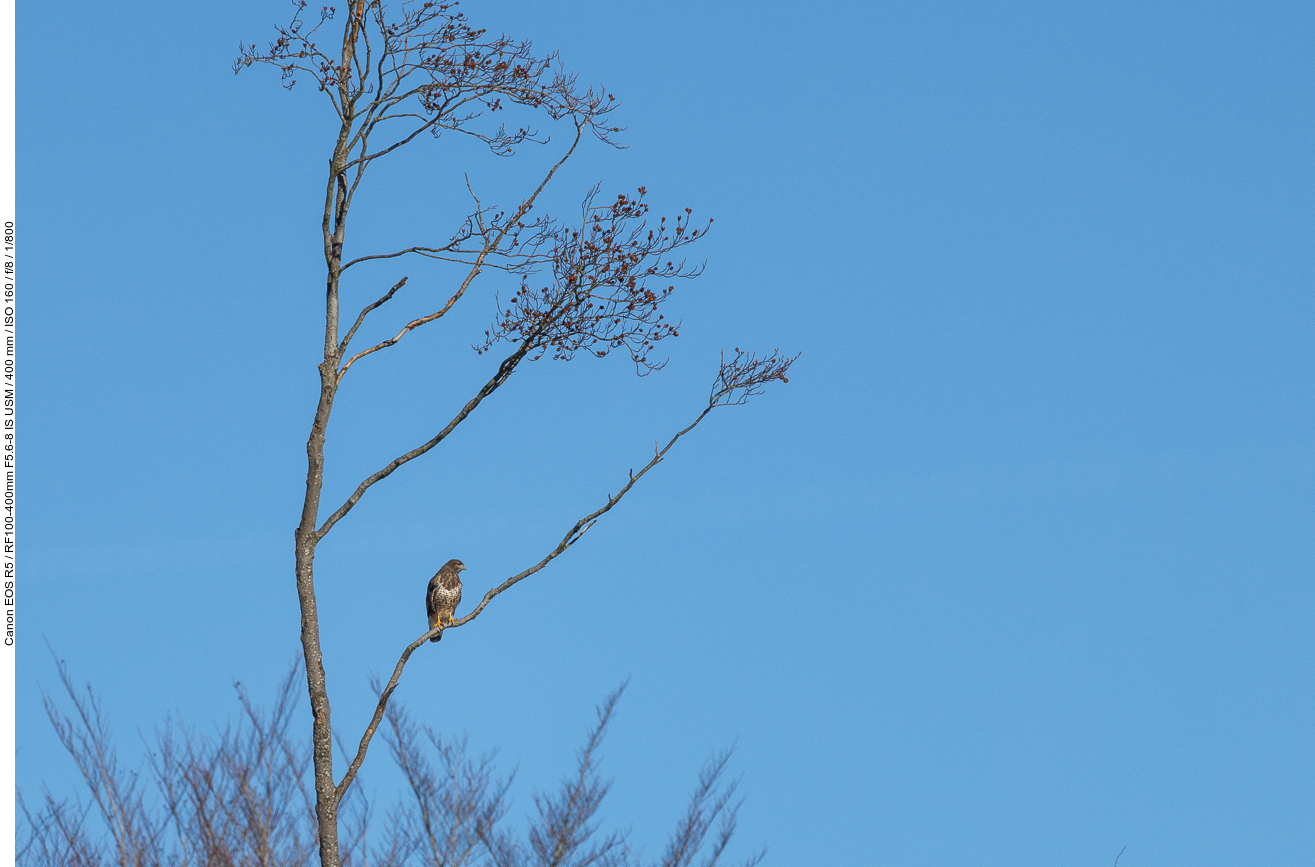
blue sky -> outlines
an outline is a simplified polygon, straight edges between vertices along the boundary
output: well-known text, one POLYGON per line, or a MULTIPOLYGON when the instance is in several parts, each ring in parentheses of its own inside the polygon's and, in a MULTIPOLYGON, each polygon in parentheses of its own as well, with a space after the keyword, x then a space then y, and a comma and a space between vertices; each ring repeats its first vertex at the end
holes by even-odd
MULTIPOLYGON (((639 381, 622 358, 530 365, 437 452, 378 486, 321 550, 318 578, 335 720, 351 740, 367 718, 369 673, 386 671, 420 630, 423 585, 447 557, 465 560, 468 598, 534 561, 699 409, 722 346, 802 351, 790 385, 712 417, 576 548, 410 664, 398 695, 427 720, 520 767, 516 815, 567 766, 598 699, 632 677, 605 755, 617 781, 607 813, 656 850, 708 752, 733 742, 744 793, 741 846, 770 845, 769 863, 1052 865, 1145 865, 1301 864, 1315 857, 1315 639, 1309 626, 1315 595, 1315 303, 1311 249, 1315 9, 1299 4, 467 3, 475 24, 530 39, 621 98, 626 151, 591 147, 560 177, 547 209, 566 212, 595 181, 609 194, 647 185, 656 212, 715 216, 706 274, 671 302, 684 323, 666 371, 639 381)), ((69 790, 73 775, 41 714, 38 687, 56 677, 42 639, 103 695, 126 753, 173 709, 199 725, 234 713, 233 679, 267 695, 299 648, 290 559, 315 381, 321 269, 317 226, 332 120, 311 87, 282 92, 272 71, 231 72, 238 40, 264 42, 291 5, 244 0, 228 3, 24 4, 19 7, 18 151, 21 263, 19 785, 69 790)), ((469 346, 492 319, 491 279, 452 318, 353 371, 335 412, 326 503, 435 429, 488 373, 469 346)), ((514 201, 553 146, 504 162, 444 139, 418 142, 361 193, 356 236, 361 251, 442 236, 463 205, 462 172, 495 200, 514 201)), ((409 297, 377 325, 382 335, 443 291, 442 272, 388 263, 346 290, 360 304, 407 274, 409 297)), ((378 755, 365 770, 386 803, 392 782, 378 755)))

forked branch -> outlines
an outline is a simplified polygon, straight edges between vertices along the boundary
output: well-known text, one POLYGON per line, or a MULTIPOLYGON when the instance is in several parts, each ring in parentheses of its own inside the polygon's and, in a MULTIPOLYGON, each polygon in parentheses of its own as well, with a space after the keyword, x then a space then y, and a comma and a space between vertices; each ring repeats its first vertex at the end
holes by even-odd
POLYGON ((777 351, 761 359, 755 354, 746 355, 737 349, 735 357, 728 363, 723 359, 707 405, 689 425, 675 434, 662 449, 655 449, 654 457, 638 472, 631 471, 627 483, 614 495, 609 495, 605 504, 576 522, 555 548, 537 563, 487 592, 477 607, 469 614, 452 622, 449 627, 458 627, 475 619, 494 598, 522 580, 540 571, 583 537, 603 515, 616 506, 641 478, 658 465, 681 438, 690 432, 716 407, 743 404, 750 396, 760 394, 763 386, 772 381, 789 382, 785 375, 798 356, 786 357, 777 351))
POLYGON ((404 286, 409 278, 404 277, 393 286, 385 295, 363 308, 352 326, 339 344, 338 355, 344 354, 352 339, 368 314, 390 300, 404 286))
MULTIPOLYGON (((566 152, 549 170, 533 193, 522 202, 510 217, 486 227, 483 222, 483 211, 478 210, 467 220, 470 237, 482 235, 485 240, 482 248, 475 255, 474 262, 468 262, 470 269, 457 290, 439 311, 411 321, 396 335, 354 355, 338 370, 337 379, 340 383, 348 370, 356 361, 368 355, 396 344, 409 332, 444 316, 464 295, 474 280, 480 274, 490 255, 510 255, 518 245, 518 230, 524 226, 522 221, 534 206, 535 201, 563 164, 573 155, 582 137, 583 128, 577 125, 575 138, 566 152), (504 244, 511 237, 510 249, 504 249, 504 244), (470 227, 477 222, 478 231, 470 227)), ((356 322, 340 344, 339 357, 343 355, 353 335, 368 313, 384 303, 407 281, 404 277, 387 295, 363 309, 356 322)), ((511 267, 517 269, 525 267, 523 262, 511 267)), ((350 264, 374 257, 355 260, 350 264)), ((411 248, 418 251, 429 248, 411 248)))
MULTIPOLYGON (((358 360, 373 353, 394 345, 399 341, 409 332, 423 325, 436 320, 446 314, 456 302, 460 296, 460 292, 451 297, 444 307, 433 313, 413 320, 403 327, 398 334, 356 354, 347 361, 339 370, 337 374, 337 379, 340 383, 350 367, 358 360)), ((463 293, 469 282, 469 278, 461 288, 463 293)))
MULTIPOLYGON (((349 498, 316 531, 317 542, 354 507, 368 489, 406 463, 428 452, 446 438, 483 400, 503 385, 524 358, 537 359, 549 353, 556 359, 568 359, 581 349, 601 358, 620 346, 626 348, 640 375, 663 366, 647 357, 656 343, 679 332, 657 311, 672 290, 653 291, 645 285, 648 278, 692 277, 699 271, 662 258, 705 234, 707 229, 690 229, 688 211, 669 226, 664 219, 651 229, 644 220, 647 211, 641 187, 638 199, 621 195, 607 206, 594 206, 595 189, 585 199, 581 229, 557 226, 543 235, 553 273, 553 284, 535 293, 524 284, 501 310, 499 319, 478 351, 483 353, 503 339, 518 346, 500 365, 497 372, 440 433, 363 480, 349 498)), ((710 406, 742 401, 767 381, 781 377, 792 361, 774 353, 769 359, 745 358, 739 351, 730 365, 723 361, 710 406)), ((339 372, 339 382, 352 362, 370 353, 394 344, 409 331, 443 315, 464 292, 479 270, 478 263, 443 310, 412 322, 394 338, 357 354, 339 372)), ((529 210, 533 196, 518 209, 518 216, 529 210)), ((571 154, 569 150, 553 171, 571 154)))

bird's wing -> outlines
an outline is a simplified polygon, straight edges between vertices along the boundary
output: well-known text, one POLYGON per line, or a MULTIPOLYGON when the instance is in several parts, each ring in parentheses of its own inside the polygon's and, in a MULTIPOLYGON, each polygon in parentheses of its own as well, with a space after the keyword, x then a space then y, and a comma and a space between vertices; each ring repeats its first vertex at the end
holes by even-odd
POLYGON ((429 583, 426 594, 426 612, 432 623, 437 611, 436 599, 439 582, 439 577, 437 574, 429 583))

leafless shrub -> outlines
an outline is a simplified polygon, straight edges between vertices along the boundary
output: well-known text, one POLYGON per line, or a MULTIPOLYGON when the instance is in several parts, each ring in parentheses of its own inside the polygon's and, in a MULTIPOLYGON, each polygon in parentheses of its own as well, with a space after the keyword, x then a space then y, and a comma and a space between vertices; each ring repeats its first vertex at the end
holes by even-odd
MULTIPOLYGON (((123 769, 101 703, 91 689, 75 690, 64 663, 59 663, 60 682, 75 710, 71 716, 61 714, 53 697, 45 696, 47 714, 81 774, 89 802, 43 794, 40 805, 31 810, 19 792, 20 828, 17 863, 23 867, 301 867, 316 862, 317 842, 309 744, 292 734, 300 671, 295 664, 280 684, 272 708, 260 708, 238 683, 239 718, 206 735, 171 719, 147 745, 146 774, 123 769)), ((625 684, 603 701, 571 773, 552 791, 533 793, 534 811, 521 834, 507 827, 512 777, 499 777, 492 754, 470 756, 465 738, 448 738, 413 720, 400 702, 386 705, 384 740, 407 786, 382 820, 359 784, 341 803, 344 812, 338 817, 340 857, 347 867, 682 867, 718 865, 736 830, 736 781, 723 781, 731 752, 725 750, 709 760, 660 860, 646 865, 630 847, 625 831, 601 831, 600 810, 612 784, 599 770, 599 751, 625 684)), ((761 852, 744 863, 750 867, 763 857, 761 852)))
POLYGON ((486 841, 501 837, 497 825, 507 812, 510 778, 501 781, 496 777, 491 753, 474 759, 467 756, 467 739, 451 740, 411 720, 401 703, 392 703, 387 710, 388 730, 384 736, 391 754, 407 783, 409 796, 393 810, 400 847, 416 853, 421 863, 435 867, 460 867, 481 861, 486 841))
POLYGON ((56 660, 59 679, 74 709, 72 716, 62 714, 51 694, 42 691, 45 712, 59 740, 71 756, 83 780, 90 801, 85 808, 80 801, 58 801, 45 792, 43 806, 28 824, 34 836, 27 850, 59 857, 55 861, 32 861, 36 864, 48 863, 99 865, 107 858, 109 863, 126 867, 155 867, 165 862, 160 855, 164 825, 146 803, 142 774, 121 767, 101 701, 88 686, 84 692, 75 689, 64 661, 56 660), (106 833, 96 841, 86 827, 89 814, 98 818, 106 833))
MULTIPOLYGON (((728 847, 737 828, 738 812, 744 799, 734 800, 738 780, 723 781, 732 750, 726 749, 710 758, 700 771, 698 783, 685 812, 673 833, 660 863, 660 867, 689 867, 702 852, 705 856, 701 863, 702 867, 715 867, 728 847), (715 840, 705 849, 705 843, 714 823, 719 824, 715 840)), ((765 857, 767 850, 763 849, 743 862, 743 867, 753 867, 765 857)))
POLYGON ((312 800, 305 781, 310 762, 309 751, 289 733, 297 698, 295 686, 298 671, 295 667, 282 682, 273 707, 267 712, 254 704, 242 684, 236 686, 242 714, 237 725, 230 724, 213 736, 204 736, 170 723, 158 732, 152 762, 165 808, 176 832, 177 843, 186 863, 296 867, 312 863, 316 839, 312 800))
POLYGON ((603 779, 598 770, 598 751, 623 689, 624 683, 597 709, 597 721, 585 743, 578 751, 576 772, 562 780, 556 793, 536 793, 534 797, 537 812, 527 833, 527 845, 511 846, 499 853, 497 867, 588 867, 596 864, 600 867, 622 867, 632 862, 625 834, 617 831, 598 837, 599 826, 595 817, 611 786, 611 781, 603 779))
POLYGON ((85 827, 88 809, 75 800, 71 805, 68 800, 57 801, 47 792, 43 792, 43 804, 34 814, 28 807, 20 791, 16 797, 20 815, 18 838, 16 842, 16 862, 37 867, 100 867, 104 862, 101 852, 102 846, 90 838, 85 827))

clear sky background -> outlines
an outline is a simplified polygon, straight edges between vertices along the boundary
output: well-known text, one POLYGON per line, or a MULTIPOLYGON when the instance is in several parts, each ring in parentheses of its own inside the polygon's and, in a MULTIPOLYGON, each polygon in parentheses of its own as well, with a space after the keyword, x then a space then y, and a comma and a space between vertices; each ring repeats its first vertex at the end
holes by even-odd
MULTIPOLYGON (((590 146, 559 179, 546 209, 565 213, 594 181, 609 195, 647 185, 656 211, 716 217, 703 279, 681 286, 671 308, 685 323, 665 372, 639 381, 623 358, 528 365, 439 450, 380 484, 320 550, 320 607, 336 724, 353 741, 368 715, 368 681, 422 631, 426 579, 450 556, 465 560, 468 599, 534 561, 701 407, 722 346, 802 351, 789 385, 711 418, 576 548, 410 664, 398 695, 427 721, 519 766, 515 817, 568 767, 597 700, 632 677, 604 757, 617 782, 605 813, 656 852, 709 752, 733 742, 744 793, 740 852, 766 842, 774 865, 1112 865, 1163 865, 1308 864, 1315 860, 1315 355, 1312 280, 1315 7, 1308 3, 471 3, 463 6, 477 25, 531 39, 621 98, 627 151, 590 146)), ((272 70, 230 71, 239 40, 265 42, 292 9, 286 2, 22 3, 19 8, 20 534, 19 779, 24 791, 72 791, 73 771, 40 712, 39 687, 56 685, 45 641, 101 694, 128 756, 171 710, 202 726, 235 714, 234 678, 266 697, 299 650, 291 564, 322 326, 319 218, 333 123, 323 97, 306 85, 285 93, 272 70)), ((492 274, 452 317, 356 368, 335 410, 326 503, 339 501, 361 477, 434 433, 493 364, 468 348, 492 319, 492 274)), ((505 162, 448 139, 418 141, 361 192, 350 255, 443 238, 463 208, 462 172, 491 200, 514 203, 556 144, 505 162)), ((344 290, 351 310, 408 274, 406 293, 374 325, 381 337, 447 290, 444 272, 394 261, 364 273, 344 290)), ((378 754, 365 771, 385 804, 394 785, 378 754)))

